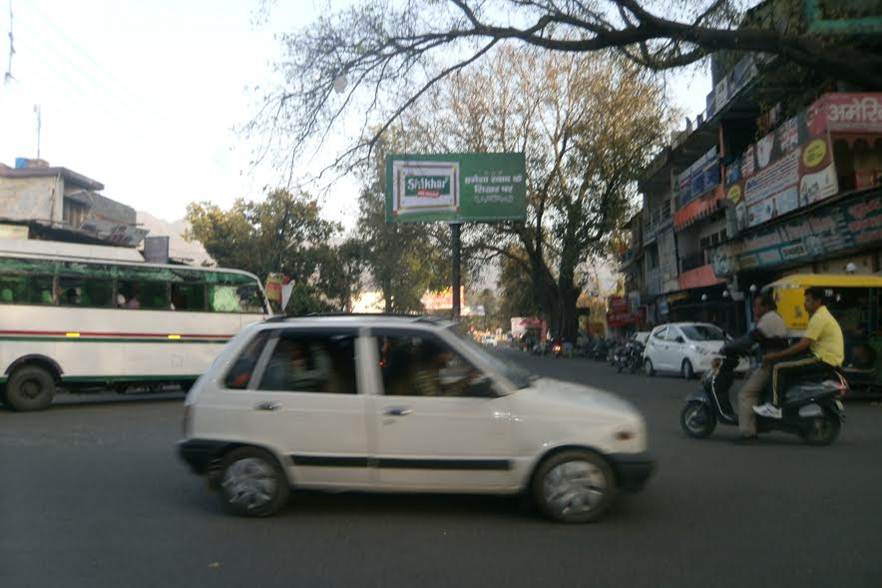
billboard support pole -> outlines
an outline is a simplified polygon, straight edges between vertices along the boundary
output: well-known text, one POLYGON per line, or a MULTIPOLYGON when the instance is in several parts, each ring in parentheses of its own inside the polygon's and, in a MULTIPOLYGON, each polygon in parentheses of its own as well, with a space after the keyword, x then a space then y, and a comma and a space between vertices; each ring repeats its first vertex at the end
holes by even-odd
POLYGON ((461 223, 451 223, 452 259, 452 316, 453 320, 459 320, 461 315, 461 302, 460 298, 461 286, 461 223))

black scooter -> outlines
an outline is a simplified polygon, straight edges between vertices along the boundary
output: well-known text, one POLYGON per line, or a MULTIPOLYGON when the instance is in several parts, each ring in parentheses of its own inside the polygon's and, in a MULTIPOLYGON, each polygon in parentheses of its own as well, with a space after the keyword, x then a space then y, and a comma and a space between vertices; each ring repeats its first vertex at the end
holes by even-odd
MULTIPOLYGON (((844 417, 844 407, 839 399, 848 391, 848 385, 841 375, 834 381, 828 378, 821 382, 813 381, 798 382, 785 391, 781 420, 757 415, 757 433, 763 433, 777 430, 799 435, 809 445, 829 445, 838 437, 844 417)), ((708 373, 702 383, 702 388, 689 396, 680 416, 681 426, 685 433, 692 438, 705 438, 712 434, 719 420, 722 424, 737 426, 738 417, 730 402, 729 393, 740 356, 749 355, 749 347, 728 343, 720 351, 721 357, 715 368, 708 373)))

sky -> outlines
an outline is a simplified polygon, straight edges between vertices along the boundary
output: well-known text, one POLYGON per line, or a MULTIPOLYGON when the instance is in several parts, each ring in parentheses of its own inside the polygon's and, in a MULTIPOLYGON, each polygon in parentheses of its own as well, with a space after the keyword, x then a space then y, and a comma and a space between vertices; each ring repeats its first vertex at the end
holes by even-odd
MULTIPOLYGON (((265 21, 256 18, 261 0, 11 0, 15 53, 12 63, 13 82, 0 85, 0 162, 13 165, 16 157, 36 157, 37 142, 35 105, 39 104, 42 122, 40 155, 52 165, 64 166, 105 184, 103 194, 170 222, 182 218, 189 202, 208 200, 226 208, 237 198, 261 199, 266 185, 285 184, 286 174, 254 169, 249 163, 252 151, 236 128, 248 123, 260 96, 250 88, 272 81, 272 64, 281 54, 281 45, 274 35, 308 26, 329 3, 325 0, 279 0, 265 21)), ((669 89, 675 104, 692 117, 704 109, 705 96, 710 90, 709 74, 703 71, 676 76, 669 89)), ((325 216, 343 221, 347 227, 354 225, 358 187, 356 180, 344 178, 333 185, 323 200, 325 216)), ((0 0, 0 71, 7 67, 10 0, 0 0)), ((326 161, 321 156, 297 170, 305 175, 317 172, 326 161)), ((342 145, 343 138, 338 136, 328 146, 342 145)))

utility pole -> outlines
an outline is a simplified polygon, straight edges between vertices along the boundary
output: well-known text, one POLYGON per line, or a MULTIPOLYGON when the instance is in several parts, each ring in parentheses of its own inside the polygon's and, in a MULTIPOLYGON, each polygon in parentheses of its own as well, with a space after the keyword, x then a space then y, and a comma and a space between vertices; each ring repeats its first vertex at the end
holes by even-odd
POLYGON ((453 320, 459 320, 461 316, 461 301, 460 297, 461 285, 461 223, 456 222, 450 224, 451 229, 452 249, 452 316, 453 320))
POLYGON ((33 108, 34 112, 36 116, 36 158, 40 160, 41 152, 41 108, 39 104, 35 104, 33 108))

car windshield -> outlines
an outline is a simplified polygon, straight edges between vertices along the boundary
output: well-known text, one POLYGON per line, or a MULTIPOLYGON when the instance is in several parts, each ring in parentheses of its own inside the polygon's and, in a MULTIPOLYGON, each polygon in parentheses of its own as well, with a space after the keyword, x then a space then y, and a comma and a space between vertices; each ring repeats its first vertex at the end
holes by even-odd
POLYGON ((518 388, 521 389, 529 387, 531 383, 531 376, 529 372, 515 364, 504 361, 499 357, 489 352, 483 347, 477 344, 473 339, 462 332, 461 328, 457 325, 450 328, 450 331, 466 346, 477 355, 493 370, 501 374, 518 388))
POLYGON ((684 325, 680 327, 685 336, 690 340, 695 341, 721 341, 725 340, 724 332, 719 328, 713 325, 684 325))

